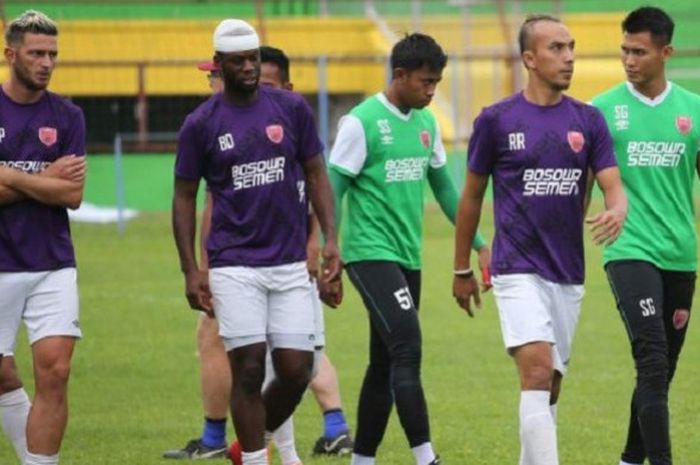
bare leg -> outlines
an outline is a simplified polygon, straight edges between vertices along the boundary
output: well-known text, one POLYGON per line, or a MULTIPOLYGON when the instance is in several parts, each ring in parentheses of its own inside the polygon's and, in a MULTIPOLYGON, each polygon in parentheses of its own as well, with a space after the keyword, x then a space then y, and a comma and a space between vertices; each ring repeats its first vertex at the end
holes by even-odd
POLYGON ((275 349, 272 353, 276 376, 270 383, 263 394, 267 414, 266 421, 266 431, 274 431, 288 418, 292 415, 294 410, 300 401, 307 387, 310 380, 313 361, 313 352, 288 349, 275 349))
POLYGON ((68 409, 67 388, 70 370, 70 364, 75 342, 75 338, 60 336, 43 338, 32 345, 35 382, 35 395, 33 404, 29 413, 27 425, 27 447, 30 454, 53 455, 58 453, 66 427, 68 415, 68 409))
POLYGON ((335 368, 324 351, 322 351, 320 357, 320 361, 318 373, 311 381, 310 387, 322 411, 325 412, 329 410, 341 408, 341 401, 339 389, 339 385, 335 368))
POLYGON ((198 349, 200 358, 202 403, 205 416, 214 419, 225 419, 228 415, 228 411, 230 407, 230 397, 232 379, 228 355, 218 334, 218 324, 216 320, 205 316, 199 319, 197 334, 198 349))
POLYGON ((237 436, 243 451, 248 452, 259 451, 265 447, 264 437, 266 414, 261 391, 265 370, 265 363, 266 343, 257 343, 232 350, 228 353, 232 372, 236 373, 232 384, 231 407, 233 421, 237 436))

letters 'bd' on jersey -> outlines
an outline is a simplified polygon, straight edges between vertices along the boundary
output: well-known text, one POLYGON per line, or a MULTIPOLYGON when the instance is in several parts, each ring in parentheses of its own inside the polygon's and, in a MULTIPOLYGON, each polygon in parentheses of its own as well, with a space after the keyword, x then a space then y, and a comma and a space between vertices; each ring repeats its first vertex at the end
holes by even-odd
POLYGON ((565 96, 554 106, 540 106, 528 102, 521 92, 483 110, 475 122, 473 134, 468 147, 468 169, 476 174, 492 176, 496 232, 494 238, 492 268, 493 274, 534 273, 552 282, 571 284, 582 284, 584 279, 583 228, 584 202, 587 173, 589 169, 596 173, 603 169, 616 166, 611 139, 603 118, 599 111, 593 107, 565 96))
MULTIPOLYGON (((30 104, 19 104, 13 101, 0 89, 0 166, 8 167, 36 176, 63 155, 85 156, 85 123, 82 110, 67 100, 49 91, 44 92, 37 102, 30 104)), ((66 208, 47 205, 30 199, 0 206, 0 272, 24 272, 47 271, 76 266, 66 208)))
POLYGON ((697 265, 696 250, 697 245, 693 196, 693 183, 695 178, 700 134, 700 97, 669 81, 662 94, 651 100, 636 91, 631 83, 625 82, 594 98, 593 104, 602 111, 612 135, 623 184, 629 201, 628 215, 621 236, 604 251, 604 260, 638 259, 650 262, 663 270, 694 271, 697 265))
POLYGON ((192 180, 206 179, 213 201, 212 224, 207 246, 211 267, 238 266, 273 266, 306 260, 308 209, 303 163, 322 153, 323 149, 318 136, 311 109, 300 95, 291 92, 260 86, 256 100, 251 105, 235 106, 226 101, 221 93, 214 95, 188 116, 180 131, 175 171, 176 177, 192 180))
POLYGON ((424 187, 428 168, 440 168, 447 163, 439 129, 433 114, 427 109, 413 109, 404 114, 385 97, 381 92, 363 101, 340 121, 338 134, 330 156, 331 168, 353 179, 347 197, 347 212, 343 215, 342 258, 347 263, 365 260, 383 260, 394 261, 409 269, 419 269, 421 265, 424 187))

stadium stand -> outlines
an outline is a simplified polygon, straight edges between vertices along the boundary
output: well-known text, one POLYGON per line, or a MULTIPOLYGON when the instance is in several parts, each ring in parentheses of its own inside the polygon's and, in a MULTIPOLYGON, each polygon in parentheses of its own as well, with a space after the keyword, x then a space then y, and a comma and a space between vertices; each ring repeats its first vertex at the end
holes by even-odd
MULTIPOLYGON (((93 149, 108 147, 117 131, 171 134, 177 130, 185 114, 206 97, 209 89, 194 65, 211 56, 210 34, 220 17, 242 16, 259 26, 253 1, 238 2, 181 0, 173 2, 154 0, 99 3, 93 0, 66 2, 49 1, 34 5, 61 21, 61 65, 51 84, 54 91, 71 97, 86 110, 90 123, 88 139, 93 149)), ((405 1, 375 2, 377 15, 369 15, 366 5, 374 2, 355 1, 325 2, 331 16, 320 16, 320 1, 270 1, 262 2, 266 43, 283 46, 294 62, 292 77, 296 89, 314 101, 320 89, 318 58, 327 56, 326 91, 331 97, 331 136, 336 118, 349 104, 382 88, 387 70, 384 58, 395 39, 417 26, 405 1)), ((524 78, 513 47, 504 46, 504 27, 512 39, 522 13, 550 8, 554 2, 524 0, 521 12, 508 11, 504 23, 490 2, 474 2, 469 15, 455 14, 466 0, 423 1, 419 27, 436 38, 452 57, 434 106, 446 139, 466 140, 472 119, 482 107, 512 92, 524 78)), ((561 1, 566 21, 577 40, 577 68, 571 94, 585 100, 623 78, 617 58, 621 12, 588 12, 584 9, 610 11, 610 3, 597 0, 561 1)), ((698 47, 700 31, 692 25, 698 14, 679 15, 677 48, 698 47)), ((699 89, 698 56, 674 61, 674 65, 682 69, 683 85, 699 89)), ((7 19, 21 12, 27 3, 6 0, 4 15, 7 19)), ((675 0, 676 10, 693 9, 689 0, 675 0)), ((0 64, 0 79, 4 79, 8 70, 0 64)), ((164 146, 153 146, 151 150, 163 150, 164 146)))

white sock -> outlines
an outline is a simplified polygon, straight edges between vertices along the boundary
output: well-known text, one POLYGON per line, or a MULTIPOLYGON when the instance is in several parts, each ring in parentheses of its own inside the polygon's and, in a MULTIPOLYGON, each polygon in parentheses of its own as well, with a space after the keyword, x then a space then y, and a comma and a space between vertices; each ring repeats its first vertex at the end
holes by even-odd
POLYGON ((28 414, 31 406, 28 396, 23 387, 4 394, 0 396, 0 414, 3 429, 7 437, 13 445, 20 462, 23 462, 26 449, 26 427, 28 414))
POLYGON ((351 461, 351 465, 375 465, 375 457, 373 457, 365 456, 354 453, 353 452, 351 461))
POLYGON ((422 444, 411 449, 414 455, 416 461, 416 465, 429 465, 435 458, 435 454, 433 450, 431 442, 427 442, 422 444))
POLYGON ((551 404, 550 407, 550 412, 554 423, 556 428, 557 418, 557 413, 558 415, 557 408, 557 404, 551 404))
POLYGON ((298 455, 295 444, 293 419, 290 416, 273 434, 273 439, 278 451, 282 465, 292 465, 301 463, 301 460, 298 455))
POLYGON ((559 465, 558 457, 556 430, 549 406, 550 392, 530 390, 521 392, 520 411, 521 465, 559 465))
POLYGON ((619 465, 642 465, 644 464, 639 464, 629 463, 622 460, 619 463, 619 465))
POLYGON ((25 456, 25 460, 24 465, 58 465, 59 461, 59 454, 50 455, 50 456, 38 454, 34 454, 27 451, 25 456))
POLYGON ((268 449, 264 448, 257 451, 251 452, 242 451, 242 465, 268 465, 268 455, 267 450, 268 449))

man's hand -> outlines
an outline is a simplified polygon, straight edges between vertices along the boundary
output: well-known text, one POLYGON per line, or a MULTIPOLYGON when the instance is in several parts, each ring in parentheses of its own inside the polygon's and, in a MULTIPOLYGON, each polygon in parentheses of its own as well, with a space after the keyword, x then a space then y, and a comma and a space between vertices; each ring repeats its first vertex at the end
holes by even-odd
POLYGON ((342 279, 341 278, 343 267, 338 248, 334 241, 327 241, 323 249, 323 263, 321 268, 322 272, 318 280, 318 286, 321 299, 324 303, 332 308, 336 308, 341 303, 343 295, 342 279))
POLYGON ((330 307, 335 309, 342 303, 343 295, 343 290, 342 279, 340 278, 330 282, 324 282, 320 280, 317 281, 319 291, 319 295, 323 303, 330 307))
POLYGON ((484 245, 483 247, 478 250, 478 261, 482 279, 481 288, 481 292, 488 292, 492 287, 490 271, 491 258, 491 254, 490 250, 488 246, 484 245))
POLYGON ((87 166, 86 158, 73 155, 67 155, 59 158, 48 166, 45 170, 38 174, 41 176, 46 176, 65 180, 78 183, 84 182, 86 176, 87 166))
POLYGON ((0 184, 1 184, 7 187, 11 187, 12 181, 12 177, 15 173, 15 169, 4 166, 0 166, 0 184))
POLYGON ((342 264, 337 244, 333 241, 328 241, 324 246, 322 256, 323 254, 322 274, 319 280, 325 283, 329 283, 340 279, 342 271, 342 264))
POLYGON ((586 223, 590 224, 590 230, 593 235, 593 240, 596 245, 609 245, 613 243, 621 233, 626 215, 624 212, 614 209, 609 209, 590 217, 586 218, 586 223))
POLYGON ((208 281, 208 274, 206 271, 198 270, 188 271, 185 275, 186 285, 186 296, 190 306, 192 309, 205 312, 209 317, 214 317, 213 307, 211 301, 211 294, 208 281))
POLYGON ((471 306, 471 301, 472 297, 477 308, 481 308, 481 303, 478 284, 474 276, 472 275, 468 277, 455 276, 453 280, 453 294, 459 306, 465 310, 470 317, 474 316, 471 306))

